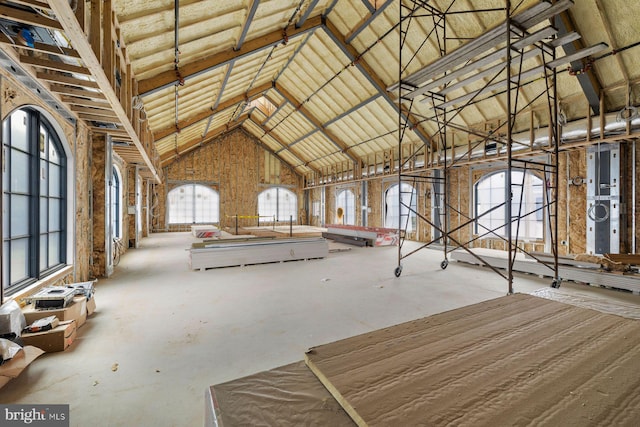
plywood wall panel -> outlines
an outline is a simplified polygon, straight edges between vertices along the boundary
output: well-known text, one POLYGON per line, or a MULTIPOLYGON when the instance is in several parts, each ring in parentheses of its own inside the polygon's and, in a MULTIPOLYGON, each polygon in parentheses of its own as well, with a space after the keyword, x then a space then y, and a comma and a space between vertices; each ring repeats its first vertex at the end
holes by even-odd
MULTIPOLYGON (((569 200, 569 221, 568 244, 564 251, 561 244, 559 253, 564 254, 575 254, 586 253, 586 234, 587 212, 586 195, 587 191, 586 180, 587 173, 586 160, 586 149, 568 152, 569 169, 566 173, 566 169, 560 168, 560 184, 566 188, 566 183, 575 178, 581 178, 584 182, 578 185, 579 180, 575 180, 569 186, 568 198, 559 197, 559 219, 559 224, 565 223, 567 203, 563 201, 569 200)), ((566 240, 567 233, 560 233, 560 240, 566 240)))

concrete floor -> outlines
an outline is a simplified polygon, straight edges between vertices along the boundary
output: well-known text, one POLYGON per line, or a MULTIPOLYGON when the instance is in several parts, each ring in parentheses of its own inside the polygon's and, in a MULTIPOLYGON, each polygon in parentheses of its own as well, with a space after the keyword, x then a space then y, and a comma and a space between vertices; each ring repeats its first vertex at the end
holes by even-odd
MULTIPOLYGON (((506 281, 487 269, 452 262, 446 270, 439 269, 443 253, 432 250, 422 250, 404 260, 403 276, 395 279, 393 271, 397 263, 397 248, 358 248, 331 254, 326 259, 220 269, 197 272, 189 271, 187 247, 195 240, 189 233, 154 234, 142 241, 142 247, 125 253, 113 277, 98 281, 96 295, 97 311, 80 330, 76 341, 66 352, 46 354, 37 359, 24 373, 0 391, 0 403, 69 403, 72 426, 199 426, 203 424, 205 387, 300 360, 307 348, 391 325, 505 295, 507 291, 506 281)), ((640 296, 567 283, 561 288, 564 293, 621 301, 640 307, 640 296)), ((549 279, 518 275, 515 282, 515 291, 527 293, 549 287, 549 279)))

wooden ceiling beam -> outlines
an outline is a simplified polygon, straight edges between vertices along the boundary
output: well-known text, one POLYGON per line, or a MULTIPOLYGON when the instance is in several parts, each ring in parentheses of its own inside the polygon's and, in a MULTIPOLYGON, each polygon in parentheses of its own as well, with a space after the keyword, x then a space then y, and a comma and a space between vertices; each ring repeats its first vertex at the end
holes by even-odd
MULTIPOLYGON (((354 64, 384 98, 388 104, 396 110, 398 106, 394 101, 386 90, 387 86, 367 62, 354 47, 345 42, 345 38, 329 20, 326 20, 324 28, 327 34, 354 64)), ((411 114, 403 114, 404 118, 410 125, 410 128, 427 147, 432 147, 432 138, 419 126, 420 120, 411 114)))
POLYGON ((28 51, 36 52, 60 56, 65 56, 73 58, 79 58, 79 54, 73 49, 55 46, 50 45, 38 42, 34 42, 34 47, 31 47, 20 44, 18 44, 13 40, 9 38, 6 34, 0 32, 0 43, 7 44, 28 51))
POLYGON ((47 18, 35 12, 31 12, 4 5, 0 5, 0 17, 10 20, 29 25, 51 29, 58 30, 63 30, 62 26, 58 21, 47 18))
POLYGON ((114 112, 110 110, 101 109, 97 109, 89 107, 74 105, 70 106, 71 111, 78 113, 83 113, 93 115, 100 117, 114 119, 118 119, 114 112))
POLYGON ((47 11, 51 11, 50 7, 49 6, 46 2, 43 2, 35 0, 11 0, 11 2, 17 4, 29 7, 37 8, 43 10, 47 11))
POLYGON ((90 76, 91 72, 87 68, 80 66, 65 63, 60 61, 56 61, 38 58, 26 55, 20 55, 20 59, 21 63, 28 64, 38 68, 67 72, 90 76))
POLYGON ((98 84, 102 92, 111 105, 120 122, 129 135, 140 154, 144 163, 149 169, 158 183, 162 182, 159 174, 143 143, 137 133, 109 80, 102 66, 101 62, 97 57, 82 27, 78 21, 70 5, 68 0, 49 0, 50 6, 63 28, 68 38, 73 41, 73 46, 81 56, 82 60, 86 67, 91 73, 98 84))
POLYGON ((106 110, 112 111, 110 105, 105 101, 103 102, 76 97, 63 95, 61 98, 61 102, 71 105, 75 105, 89 107, 106 110))
POLYGON ((121 123, 117 118, 94 114, 86 113, 77 113, 79 118, 85 121, 89 122, 110 123, 108 124, 120 125, 121 123))
POLYGON ((38 71, 36 74, 37 79, 50 82, 57 83, 74 86, 81 88, 87 88, 98 89, 99 87, 95 81, 80 79, 55 72, 46 72, 38 71))
POLYGON ((186 154, 188 152, 200 147, 210 141, 218 137, 223 134, 239 127, 243 124, 244 120, 249 116, 245 113, 238 118, 241 120, 234 121, 232 124, 228 123, 212 130, 210 130, 204 138, 200 137, 191 140, 178 146, 176 149, 164 153, 160 155, 160 160, 163 167, 170 163, 182 155, 186 154))
MULTIPOLYGON (((317 173, 321 173, 318 169, 310 165, 313 160, 304 159, 306 158, 294 148, 281 141, 277 136, 270 132, 270 130, 264 125, 260 123, 253 119, 250 114, 249 119, 264 132, 276 141, 282 148, 282 150, 288 151, 295 157, 299 160, 301 164, 311 169, 317 173)), ((292 165, 281 157, 278 151, 269 150, 271 153, 276 156, 282 161, 288 164, 295 169, 296 165, 292 165)))
POLYGON ((220 112, 225 110, 230 107, 246 100, 250 100, 255 97, 263 94, 267 91, 273 88, 273 84, 270 82, 252 89, 247 93, 236 96, 218 104, 217 108, 207 110, 194 116, 179 122, 178 127, 172 126, 161 129, 153 133, 154 138, 156 141, 164 138, 178 131, 187 128, 220 112))
POLYGON ((354 153, 352 148, 348 147, 346 143, 342 141, 330 131, 323 126, 323 125, 304 105, 297 101, 295 97, 280 85, 276 83, 274 87, 288 102, 295 106, 296 110, 300 113, 326 136, 337 148, 357 165, 361 165, 362 161, 360 157, 354 153))
MULTIPOLYGON (((594 114, 599 114, 600 108, 600 97, 602 86, 593 69, 588 67, 584 72, 580 72, 576 76, 594 114)), ((554 24, 558 29, 561 36, 574 31, 576 27, 569 13, 566 10, 554 18, 554 24)), ((586 46, 581 38, 574 41, 563 46, 564 53, 568 56, 584 48, 586 46)), ((578 60, 571 63, 571 68, 575 70, 582 70, 584 67, 582 60, 578 60)))
POLYGON ((174 70, 167 71, 151 78, 140 81, 138 85, 138 92, 140 96, 145 96, 174 85, 178 84, 187 79, 212 70, 231 61, 236 60, 277 45, 281 43, 285 43, 293 38, 314 30, 323 24, 323 19, 319 16, 308 20, 305 24, 298 28, 293 24, 282 30, 277 30, 255 39, 245 42, 239 50, 235 50, 232 48, 200 60, 186 64, 178 69, 178 73, 174 70))
POLYGON ((95 92, 69 86, 62 85, 56 84, 50 84, 50 92, 80 97, 91 99, 106 99, 104 95, 100 92, 95 92))

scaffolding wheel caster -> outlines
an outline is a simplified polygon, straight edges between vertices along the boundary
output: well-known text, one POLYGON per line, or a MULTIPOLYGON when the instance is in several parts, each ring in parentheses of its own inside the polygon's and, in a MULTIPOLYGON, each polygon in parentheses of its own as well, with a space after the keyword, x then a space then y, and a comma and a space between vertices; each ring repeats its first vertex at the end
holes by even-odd
POLYGON ((395 278, 396 277, 400 277, 400 276, 402 272, 402 266, 397 266, 394 271, 395 278))
POLYGON ((551 288, 557 289, 560 288, 560 281, 556 279, 554 279, 551 284, 551 288))
POLYGON ((448 260, 446 259, 442 261, 440 265, 441 269, 443 269, 443 270, 447 268, 448 264, 448 260))

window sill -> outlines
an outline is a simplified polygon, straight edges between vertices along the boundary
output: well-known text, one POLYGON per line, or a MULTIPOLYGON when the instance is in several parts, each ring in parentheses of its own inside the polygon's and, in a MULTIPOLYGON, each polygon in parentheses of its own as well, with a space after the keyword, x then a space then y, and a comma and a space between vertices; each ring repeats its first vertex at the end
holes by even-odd
POLYGON ((73 266, 68 265, 48 276, 11 295, 6 297, 4 301, 14 300, 22 306, 23 304, 23 299, 28 296, 33 294, 42 288, 58 283, 68 276, 73 273, 73 266))

